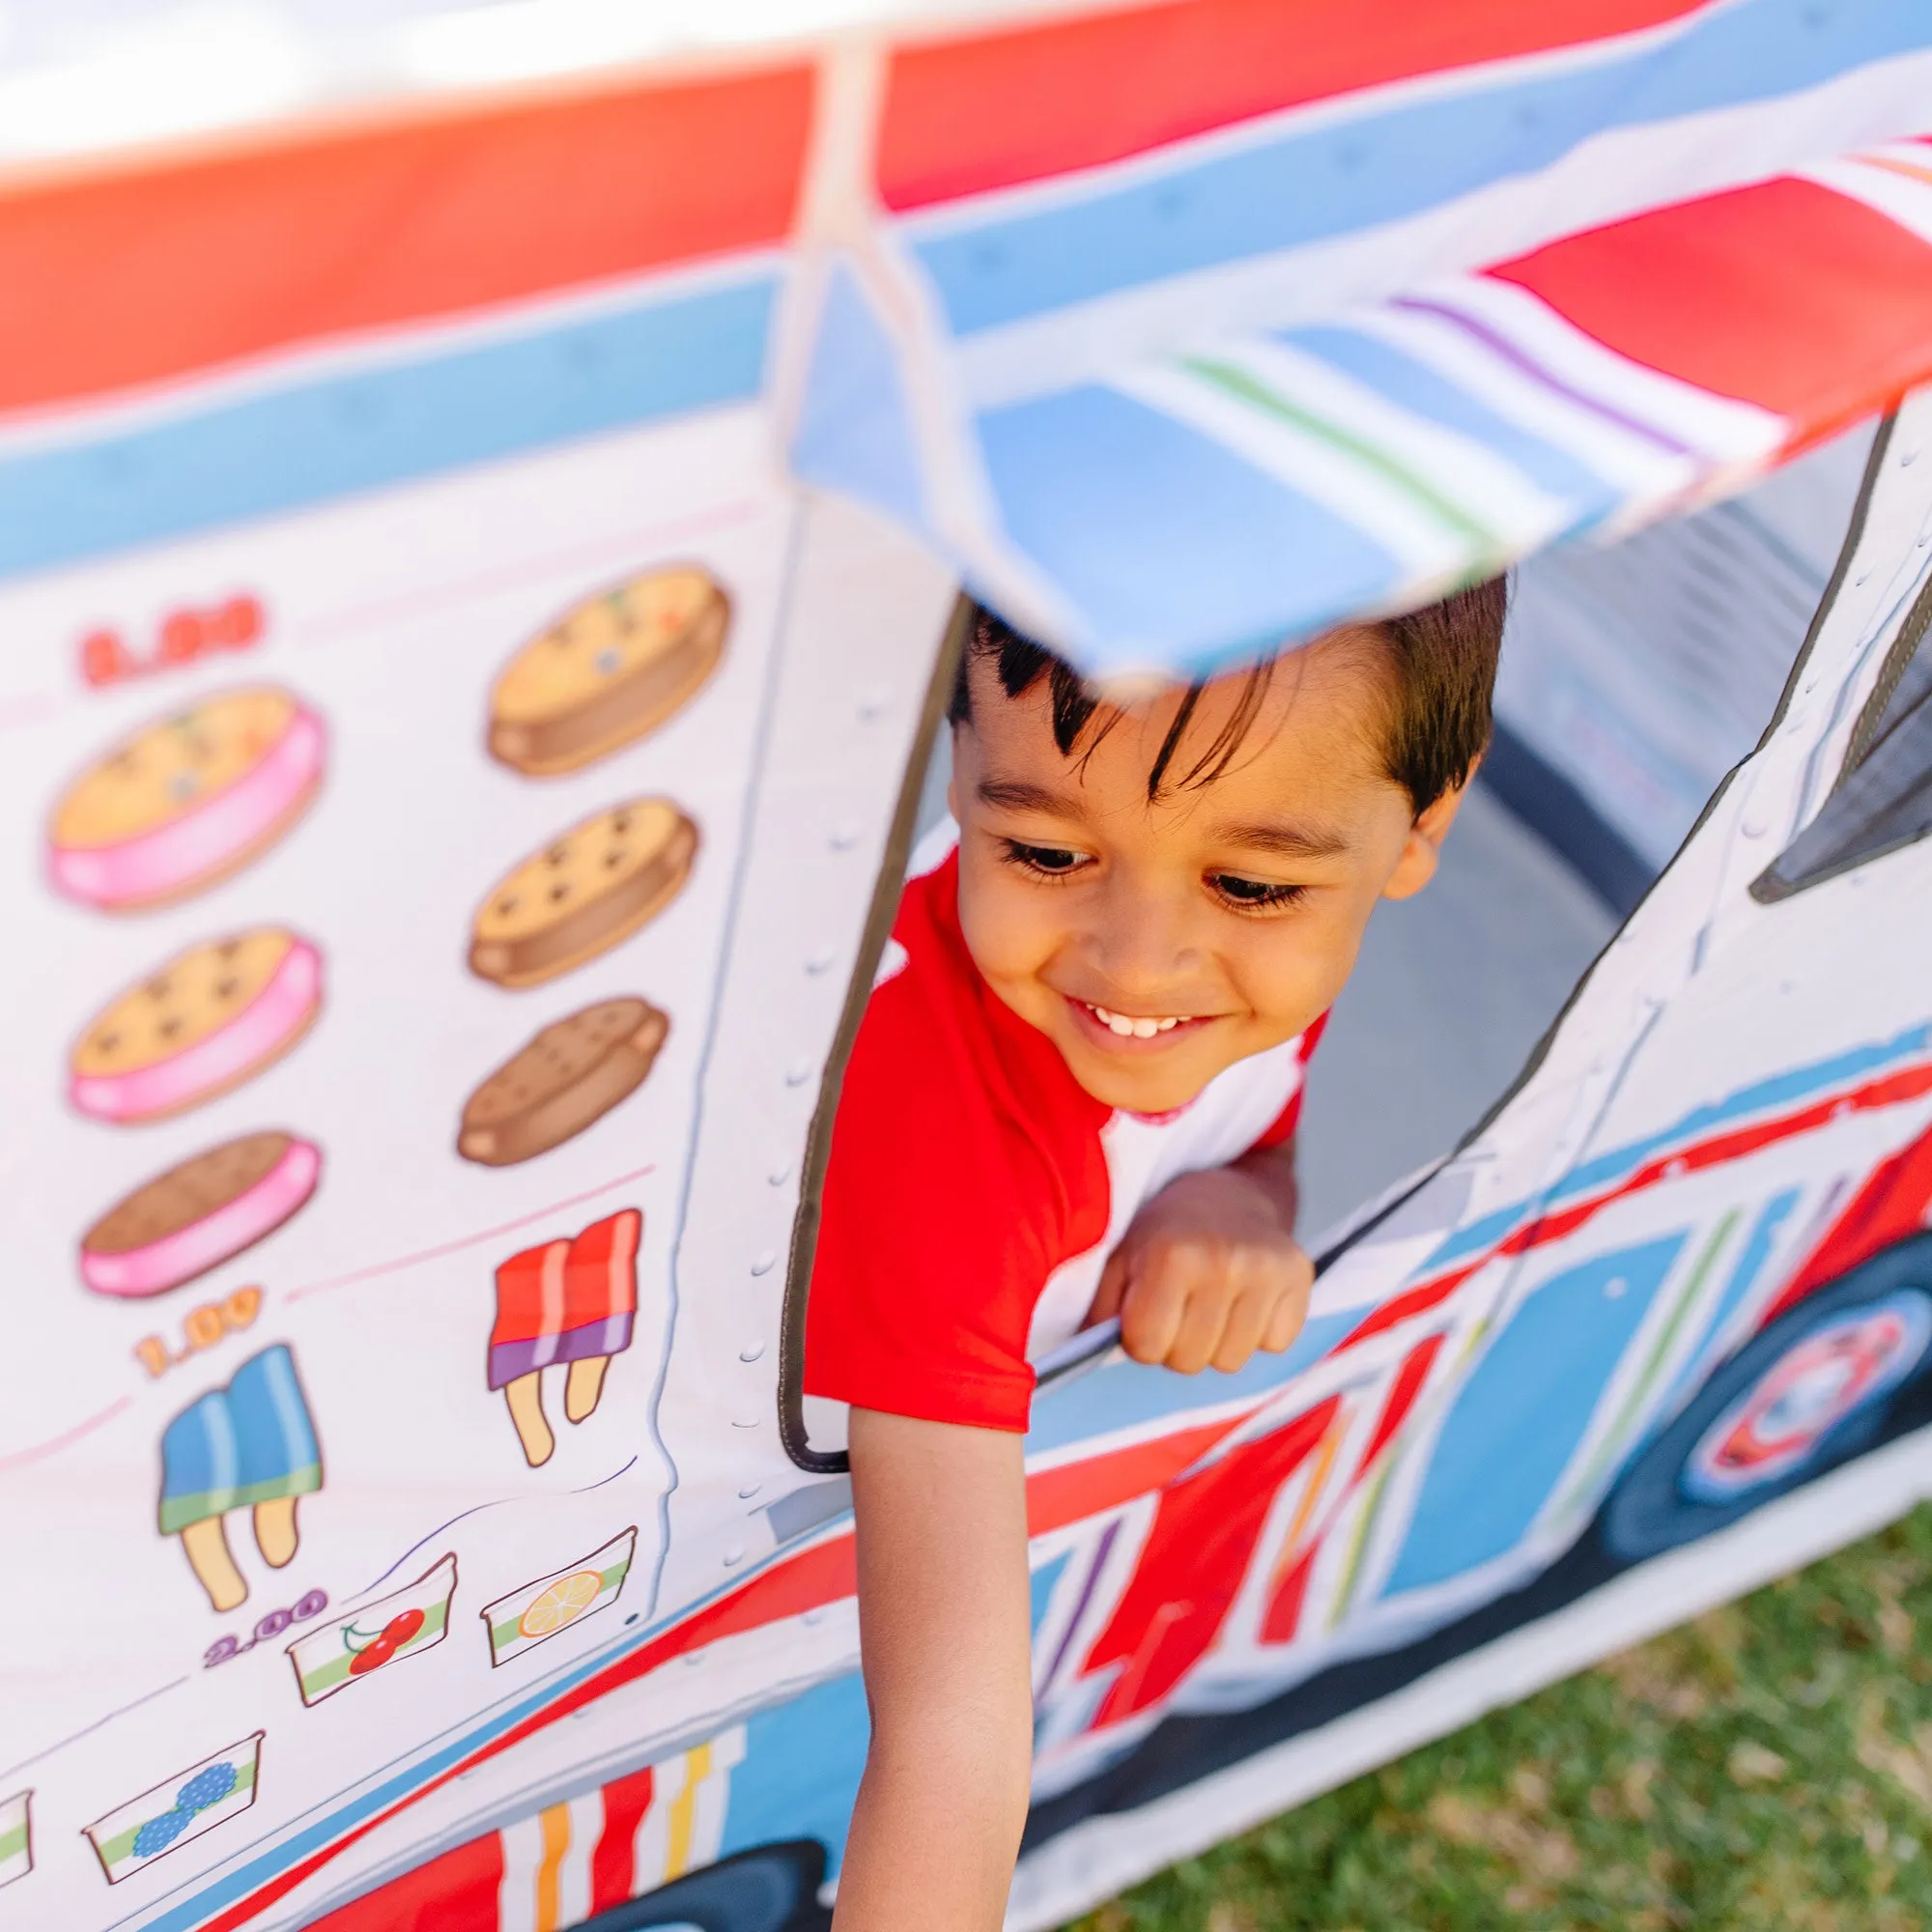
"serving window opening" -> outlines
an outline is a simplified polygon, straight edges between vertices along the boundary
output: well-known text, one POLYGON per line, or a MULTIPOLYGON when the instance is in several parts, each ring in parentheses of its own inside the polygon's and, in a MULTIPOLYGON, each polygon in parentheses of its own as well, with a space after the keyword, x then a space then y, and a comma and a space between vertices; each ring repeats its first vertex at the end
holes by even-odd
MULTIPOLYGON (((1875 430, 1868 422, 1781 469, 1743 496, 1608 543, 1571 545, 1541 554, 1516 572, 1495 696, 1493 738, 1427 889, 1409 900, 1380 904, 1311 1065, 1298 1134, 1302 1244, 1318 1255, 1345 1240, 1367 1208, 1456 1149, 1514 1088, 1582 977, 1677 852, 1728 773, 1753 750, 1773 718, 1833 575, 1857 506, 1875 430)), ((945 816, 952 744, 943 717, 972 611, 962 598, 941 646, 841 1029, 813 1126, 788 1281, 781 1406, 785 1446, 799 1465, 828 1475, 844 1467, 843 1410, 802 1395, 804 1307, 838 1081, 885 948, 910 852, 945 816)), ((1932 675, 1919 668, 1900 675, 1859 745, 1877 804, 1853 802, 1791 866, 1828 868, 1847 851, 1932 817, 1932 788, 1897 772, 1932 768, 1932 675)), ((1768 873, 1759 896, 1794 888, 1768 873)))

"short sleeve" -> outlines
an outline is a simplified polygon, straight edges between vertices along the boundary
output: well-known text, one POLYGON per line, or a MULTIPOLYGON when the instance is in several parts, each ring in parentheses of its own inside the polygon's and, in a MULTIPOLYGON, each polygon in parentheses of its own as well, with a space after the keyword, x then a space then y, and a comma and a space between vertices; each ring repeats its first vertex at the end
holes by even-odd
MULTIPOLYGON (((875 989, 856 1041, 835 1122, 806 1318, 805 1387, 808 1393, 901 1415, 1011 1431, 1026 1429, 1035 1376, 1025 1356, 1034 1305, 1058 1262, 1105 1233, 1108 1181, 1097 1129, 1106 1113, 1078 1092, 1050 1042, 1004 1009, 979 980, 950 921, 919 930, 921 907, 895 929, 908 949, 908 964, 875 989)), ((934 892, 956 890, 948 876, 916 884, 934 892)))

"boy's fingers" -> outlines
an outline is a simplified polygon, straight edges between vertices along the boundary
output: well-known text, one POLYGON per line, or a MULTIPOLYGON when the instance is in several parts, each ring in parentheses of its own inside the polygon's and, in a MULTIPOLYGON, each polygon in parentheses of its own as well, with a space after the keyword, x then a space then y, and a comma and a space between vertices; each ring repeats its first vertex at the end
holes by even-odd
POLYGON ((1123 1348, 1132 1359, 1192 1376, 1210 1366, 1226 1374, 1239 1370, 1259 1348, 1278 1352, 1291 1345, 1302 1326, 1314 1270, 1303 1251, 1252 1253, 1158 1240, 1137 1250, 1130 1264, 1119 1255, 1109 1259, 1089 1320, 1099 1321, 1119 1308, 1123 1348))
POLYGON ((1306 1293, 1287 1293, 1278 1297, 1271 1309, 1259 1347, 1269 1352, 1282 1352, 1292 1346, 1305 1324, 1306 1311, 1306 1293))
POLYGON ((1211 1357, 1211 1366, 1223 1373, 1234 1373, 1245 1365, 1261 1343, 1274 1306, 1273 1269, 1251 1266, 1239 1270, 1235 1297, 1227 1307, 1225 1321, 1211 1357))
POLYGON ((1123 1291, 1121 1312, 1122 1346, 1130 1357, 1145 1364, 1177 1366, 1173 1354, 1187 1304, 1188 1272, 1171 1249, 1157 1246, 1140 1257, 1123 1291))
POLYGON ((1125 1247, 1116 1249, 1104 1264, 1096 1291, 1083 1326, 1091 1327, 1121 1314, 1130 1271, 1125 1247))
POLYGON ((1271 1309, 1260 1346, 1272 1352, 1280 1352, 1292 1346, 1305 1323, 1314 1276, 1313 1263, 1302 1250, 1296 1249, 1294 1257, 1294 1265, 1271 1309))
POLYGON ((1187 1375, 1197 1374, 1214 1360, 1229 1312, 1229 1296, 1216 1272, 1192 1256, 1185 1259, 1176 1257, 1171 1268, 1183 1289, 1185 1298, 1173 1342, 1165 1355, 1168 1367, 1187 1375))

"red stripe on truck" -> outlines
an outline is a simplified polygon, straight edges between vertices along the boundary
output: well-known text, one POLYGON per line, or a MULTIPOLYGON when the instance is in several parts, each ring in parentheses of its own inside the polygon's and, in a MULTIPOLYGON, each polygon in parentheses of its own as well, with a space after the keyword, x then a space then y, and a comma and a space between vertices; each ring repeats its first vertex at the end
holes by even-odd
POLYGON ((1171 0, 1070 20, 905 47, 894 57, 876 166, 886 206, 902 211, 1107 163, 1281 109, 1414 76, 1603 40, 1669 22, 1698 10, 1693 0, 1171 0))
POLYGON ((64 179, 29 181, 0 194, 0 410, 46 405, 156 383, 328 338, 429 320, 782 242, 792 226, 812 106, 812 70, 794 65, 673 85, 638 85, 383 125, 294 132, 230 150, 64 179))

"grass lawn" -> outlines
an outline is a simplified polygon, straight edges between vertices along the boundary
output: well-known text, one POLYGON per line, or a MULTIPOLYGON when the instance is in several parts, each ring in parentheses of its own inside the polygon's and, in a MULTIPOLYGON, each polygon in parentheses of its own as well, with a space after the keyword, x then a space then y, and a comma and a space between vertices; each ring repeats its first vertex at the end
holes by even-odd
POLYGON ((1494 1932, 1503 1928, 1803 1928, 1804 1932, 1914 1932, 1932 1925, 1932 1505, 1865 1542, 1564 1683, 1164 1874, 1079 1922, 1078 1932, 1494 1932))

